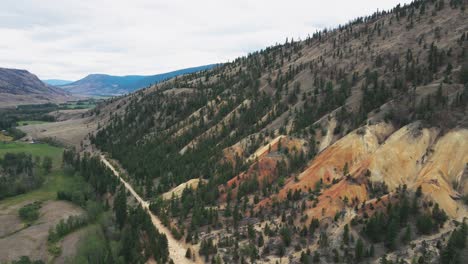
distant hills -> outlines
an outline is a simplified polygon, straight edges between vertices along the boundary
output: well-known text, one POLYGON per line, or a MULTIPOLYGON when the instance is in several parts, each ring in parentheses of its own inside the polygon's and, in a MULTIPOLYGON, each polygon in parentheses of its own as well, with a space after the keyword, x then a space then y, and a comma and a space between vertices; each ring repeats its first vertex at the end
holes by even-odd
POLYGON ((68 92, 56 87, 44 83, 35 75, 26 70, 16 69, 0 68, 0 106, 5 107, 14 106, 24 104, 35 104, 53 102, 64 102, 75 98, 68 92))
POLYGON ((180 75, 211 69, 219 64, 211 64, 202 66, 183 69, 166 73, 146 76, 142 75, 115 76, 103 74, 91 74, 80 80, 76 81, 72 81, 57 79, 53 79, 41 80, 35 75, 26 70, 18 69, 0 68, 0 107, 9 107, 26 104, 59 103, 74 100, 79 96, 113 96, 125 94, 180 75))
POLYGON ((46 80, 41 80, 45 83, 50 85, 57 86, 66 85, 72 83, 73 81, 57 79, 48 79, 46 80))
POLYGON ((171 78, 181 75, 211 69, 219 64, 208 65, 188 68, 161 74, 147 76, 139 75, 115 76, 104 74, 91 74, 80 80, 64 85, 60 85, 60 87, 74 94, 88 96, 112 96, 126 94, 162 81, 171 78))

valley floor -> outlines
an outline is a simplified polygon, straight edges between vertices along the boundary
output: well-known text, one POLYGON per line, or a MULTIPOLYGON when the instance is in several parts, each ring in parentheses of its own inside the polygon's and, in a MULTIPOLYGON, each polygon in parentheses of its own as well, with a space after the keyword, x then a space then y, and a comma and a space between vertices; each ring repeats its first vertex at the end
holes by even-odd
POLYGON ((9 262, 16 260, 23 256, 27 256, 32 260, 41 260, 47 263, 65 263, 66 259, 73 257, 76 253, 78 242, 86 230, 86 227, 71 233, 57 243, 62 252, 56 255, 50 253, 48 241, 49 229, 56 226, 61 220, 65 220, 70 216, 75 216, 83 214, 84 210, 80 207, 70 202, 56 200, 57 191, 74 188, 77 183, 77 178, 71 175, 66 175, 61 165, 63 148, 56 147, 45 144, 33 144, 17 142, 11 142, 9 143, 0 143, 0 157, 7 153, 25 153, 30 154, 34 157, 43 157, 47 156, 52 158, 53 166, 51 172, 45 175, 44 183, 37 189, 25 193, 0 200, 0 263, 9 262), (25 222, 20 218, 18 213, 19 209, 26 205, 35 202, 41 202, 42 204, 39 210, 39 218, 32 222, 25 222))

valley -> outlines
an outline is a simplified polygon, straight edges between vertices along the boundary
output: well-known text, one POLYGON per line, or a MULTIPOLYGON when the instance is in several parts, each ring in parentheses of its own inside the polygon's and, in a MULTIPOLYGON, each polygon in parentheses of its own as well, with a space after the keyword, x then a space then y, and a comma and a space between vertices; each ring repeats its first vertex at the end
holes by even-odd
POLYGON ((79 81, 66 84, 68 91, 75 89, 86 96, 106 94, 107 98, 81 98, 60 102, 0 108, 0 247, 0 263, 17 261, 23 257, 41 263, 267 263, 322 264, 329 263, 434 264, 465 263, 468 257, 468 21, 465 0, 417 0, 407 4, 399 4, 387 11, 377 11, 335 27, 314 32, 304 39, 291 39, 247 54, 226 63, 210 65, 155 81, 136 89, 135 83, 152 76, 125 76, 91 75, 79 81))

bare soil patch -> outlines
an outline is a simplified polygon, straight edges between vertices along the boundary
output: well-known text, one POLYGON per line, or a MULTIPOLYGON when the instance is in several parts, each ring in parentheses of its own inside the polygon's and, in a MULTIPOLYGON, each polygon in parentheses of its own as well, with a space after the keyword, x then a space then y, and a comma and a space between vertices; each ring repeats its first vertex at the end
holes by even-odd
POLYGON ((72 258, 76 254, 78 246, 78 242, 79 243, 81 238, 85 235, 88 229, 87 228, 83 228, 66 236, 61 242, 62 254, 55 259, 54 263, 60 264, 62 263, 66 263, 67 260, 72 258))
POLYGON ((17 212, 18 204, 14 205, 2 210, 1 220, 6 219, 7 223, 2 222, 2 232, 7 234, 14 233, 0 239, 0 262, 9 262, 17 259, 22 256, 28 256, 32 259, 40 259, 46 262, 50 261, 52 257, 48 252, 47 245, 48 230, 57 224, 61 219, 65 219, 72 215, 80 215, 85 211, 77 206, 65 201, 48 201, 43 203, 42 207, 40 210, 40 216, 36 223, 18 232, 15 232, 22 223, 18 216, 14 217, 17 212))

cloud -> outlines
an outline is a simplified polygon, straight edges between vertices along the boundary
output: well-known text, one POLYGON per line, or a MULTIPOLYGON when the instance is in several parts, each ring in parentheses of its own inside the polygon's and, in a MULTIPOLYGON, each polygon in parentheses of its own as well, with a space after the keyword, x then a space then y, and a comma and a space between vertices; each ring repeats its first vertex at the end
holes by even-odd
POLYGON ((388 9, 403 1, 391 0, 374 1, 370 0, 341 1, 295 0, 288 1, 268 0, 249 1, 245 0, 200 0, 196 1, 124 0, 2 0, 2 7, 0 11, 0 34, 2 38, 0 45, 0 67, 25 68, 44 79, 48 78, 79 79, 90 73, 104 73, 120 75, 133 74, 153 74, 191 66, 230 61, 249 52, 277 43, 282 43, 288 37, 303 38, 324 27, 334 27, 356 17, 369 14, 378 9, 388 9))

